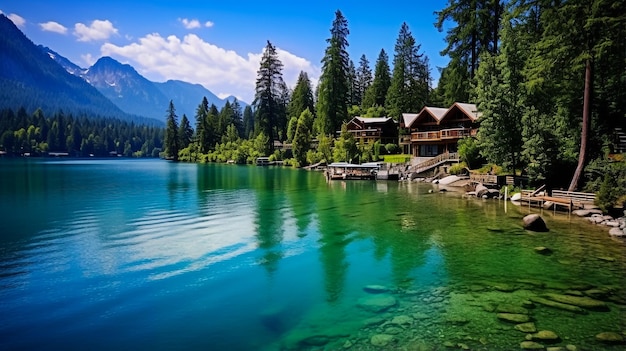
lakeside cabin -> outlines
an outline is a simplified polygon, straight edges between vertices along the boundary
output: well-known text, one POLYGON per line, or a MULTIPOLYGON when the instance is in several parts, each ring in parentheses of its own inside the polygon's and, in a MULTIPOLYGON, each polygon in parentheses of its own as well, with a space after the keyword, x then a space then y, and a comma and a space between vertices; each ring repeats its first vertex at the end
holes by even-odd
POLYGON ((378 163, 360 164, 353 164, 345 162, 336 162, 328 165, 325 173, 327 180, 375 180, 379 167, 378 163))

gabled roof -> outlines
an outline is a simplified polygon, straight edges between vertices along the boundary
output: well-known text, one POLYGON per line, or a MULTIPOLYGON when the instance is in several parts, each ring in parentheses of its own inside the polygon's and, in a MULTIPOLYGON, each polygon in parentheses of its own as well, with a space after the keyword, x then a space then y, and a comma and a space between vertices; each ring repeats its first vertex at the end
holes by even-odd
POLYGON ((481 113, 477 111, 477 107, 475 104, 463 103, 455 102, 447 111, 440 120, 447 118, 457 111, 461 112, 472 121, 476 121, 481 115, 481 113))
POLYGON ((393 119, 390 117, 358 117, 358 116, 354 118, 357 119, 365 124, 374 123, 385 123, 393 119))
POLYGON ((447 111, 449 110, 445 108, 433 107, 426 106, 421 110, 411 122, 412 123, 404 125, 410 128, 414 124, 418 122, 423 122, 431 118, 437 125, 447 111))
POLYGON ((403 113, 402 116, 402 122, 405 128, 408 128, 413 122, 418 115, 419 114, 413 113, 403 113))

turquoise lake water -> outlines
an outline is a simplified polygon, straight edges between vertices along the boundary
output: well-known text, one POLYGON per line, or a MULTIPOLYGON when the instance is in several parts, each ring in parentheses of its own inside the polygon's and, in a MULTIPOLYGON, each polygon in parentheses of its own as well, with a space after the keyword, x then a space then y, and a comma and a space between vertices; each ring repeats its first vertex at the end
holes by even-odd
POLYGON ((532 337, 497 316, 512 309, 527 316, 537 329, 558 333, 558 340, 533 339, 544 346, 575 346, 580 350, 623 350, 625 345, 606 345, 594 337, 601 332, 626 336, 626 245, 610 239, 607 230, 561 213, 543 212, 550 232, 533 234, 521 228, 521 218, 533 210, 494 200, 467 199, 454 190, 441 194, 435 184, 364 181, 326 181, 321 173, 271 167, 177 164, 159 160, 0 160, 0 350, 426 350, 449 349, 498 350, 520 349, 520 343, 532 337), (602 307, 570 311, 535 302, 557 294, 601 301, 602 307), (534 247, 550 247, 552 255, 537 254, 534 247))

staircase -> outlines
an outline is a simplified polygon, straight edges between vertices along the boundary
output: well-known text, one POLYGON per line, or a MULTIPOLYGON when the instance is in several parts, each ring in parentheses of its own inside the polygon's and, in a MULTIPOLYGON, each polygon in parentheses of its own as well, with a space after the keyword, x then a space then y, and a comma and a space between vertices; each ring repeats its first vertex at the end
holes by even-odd
POLYGON ((459 158, 458 153, 444 153, 411 167, 408 171, 412 173, 416 173, 419 174, 426 171, 430 170, 441 165, 442 164, 450 162, 459 162, 459 158))
POLYGON ((626 132, 623 131, 622 128, 615 128, 616 141, 615 148, 615 153, 626 153, 626 132))

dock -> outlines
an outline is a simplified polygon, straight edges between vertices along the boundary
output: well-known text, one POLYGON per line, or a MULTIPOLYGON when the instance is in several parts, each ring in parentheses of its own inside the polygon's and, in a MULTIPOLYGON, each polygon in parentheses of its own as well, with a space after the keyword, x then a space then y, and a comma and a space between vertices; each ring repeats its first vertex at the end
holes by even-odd
POLYGON ((375 180, 377 172, 380 168, 378 164, 353 164, 345 162, 336 162, 328 165, 326 169, 325 174, 327 180, 375 180))

